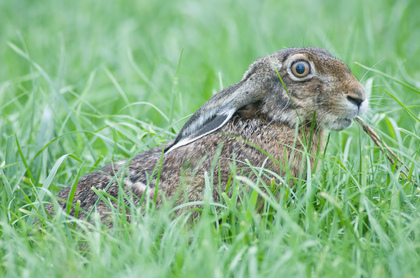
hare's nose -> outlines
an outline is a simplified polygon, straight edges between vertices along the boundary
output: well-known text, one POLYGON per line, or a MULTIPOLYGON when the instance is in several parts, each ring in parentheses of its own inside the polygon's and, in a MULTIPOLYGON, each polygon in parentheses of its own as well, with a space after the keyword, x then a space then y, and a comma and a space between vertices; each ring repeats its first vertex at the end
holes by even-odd
POLYGON ((357 82, 356 87, 351 90, 347 91, 347 100, 351 103, 355 105, 359 108, 360 108, 362 104, 366 99, 366 93, 364 88, 361 84, 357 82))
POLYGON ((347 100, 354 104, 358 107, 360 107, 364 100, 364 99, 357 97, 355 97, 347 96, 347 100))

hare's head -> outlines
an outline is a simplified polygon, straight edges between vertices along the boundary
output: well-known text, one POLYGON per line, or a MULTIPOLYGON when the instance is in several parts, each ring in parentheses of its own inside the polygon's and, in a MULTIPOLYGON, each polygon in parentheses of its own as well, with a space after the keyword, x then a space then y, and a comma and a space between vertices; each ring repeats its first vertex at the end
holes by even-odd
POLYGON ((184 126, 170 149, 185 145, 198 139, 216 130, 225 124, 235 113, 248 110, 247 116, 254 111, 267 115, 267 120, 285 123, 294 126, 298 122, 303 124, 311 123, 315 117, 317 123, 332 130, 342 130, 351 126, 352 120, 367 109, 366 93, 363 87, 352 74, 348 67, 341 61, 331 56, 328 51, 318 48, 289 48, 277 52, 258 60, 251 65, 241 81, 224 89, 214 96, 195 113, 184 126))
POLYGON ((263 63, 258 61, 254 64, 260 68, 267 67, 270 63, 275 66, 287 89, 287 93, 280 81, 278 76, 274 75, 280 82, 273 82, 272 91, 276 92, 266 100, 265 112, 274 119, 292 124, 299 120, 305 122, 312 121, 315 114, 317 122, 332 130, 342 130, 349 127, 353 119, 367 109, 366 93, 363 87, 352 74, 346 64, 330 55, 326 50, 318 48, 292 48, 280 51, 262 59, 263 63), (279 103, 283 104, 284 109, 276 109, 279 103))

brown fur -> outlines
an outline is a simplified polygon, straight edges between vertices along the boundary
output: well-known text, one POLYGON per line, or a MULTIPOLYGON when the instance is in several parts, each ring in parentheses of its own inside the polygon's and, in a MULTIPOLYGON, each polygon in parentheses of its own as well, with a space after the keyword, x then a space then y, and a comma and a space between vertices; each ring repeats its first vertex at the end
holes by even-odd
MULTIPOLYGON (((317 48, 293 48, 279 51, 267 57, 262 58, 253 63, 240 82, 225 89, 214 96, 195 113, 183 128, 175 141, 166 147, 163 154, 161 148, 156 148, 137 155, 127 167, 121 189, 129 196, 134 195, 133 201, 135 205, 139 205, 139 200, 143 195, 152 201, 156 193, 158 207, 164 199, 170 199, 176 204, 203 199, 205 187, 205 173, 213 170, 213 199, 219 202, 220 190, 224 192, 229 178, 232 174, 229 165, 235 161, 237 168, 236 175, 250 175, 255 178, 248 167, 243 167, 246 161, 255 167, 263 166, 277 174, 284 175, 287 171, 294 177, 305 174, 306 169, 301 167, 305 150, 304 141, 308 141, 312 125, 314 125, 310 150, 312 167, 316 152, 324 147, 323 137, 325 127, 335 130, 341 130, 350 126, 351 120, 366 109, 367 102, 363 86, 358 82, 344 63, 334 58, 325 50, 317 48), (300 58, 311 64, 311 73, 307 77, 299 79, 290 72, 291 65, 300 58), (157 174, 160 170, 158 190, 156 191, 157 174), (285 83, 288 94, 278 76, 277 72, 285 83), (267 152, 272 159, 267 160, 267 152), (222 119, 224 123, 213 120, 222 119), (313 123, 314 114, 316 121, 313 123)), ((89 212, 99 197, 90 188, 104 189, 125 162, 119 162, 105 167, 100 171, 86 175, 79 180, 74 198, 75 201, 80 200, 82 210, 89 212)), ((100 201, 96 208, 104 222, 110 215, 110 208, 100 201)), ((121 186, 115 181, 107 188, 107 193, 117 198, 121 186)), ((65 188, 59 194, 60 198, 67 199, 70 188, 65 188)), ((263 178, 267 181, 271 179, 270 174, 263 178)), ((66 204, 60 201, 61 206, 65 208, 66 204)), ((52 213, 52 205, 47 209, 52 213)), ((87 217, 82 213, 81 218, 87 217)))

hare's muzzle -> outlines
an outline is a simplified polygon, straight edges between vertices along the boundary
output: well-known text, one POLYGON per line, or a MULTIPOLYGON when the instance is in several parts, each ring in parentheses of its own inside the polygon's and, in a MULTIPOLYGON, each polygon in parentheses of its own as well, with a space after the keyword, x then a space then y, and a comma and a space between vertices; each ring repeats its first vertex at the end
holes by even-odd
POLYGON ((366 111, 368 106, 368 101, 366 97, 366 92, 362 84, 353 77, 351 82, 348 82, 345 86, 340 88, 343 93, 338 97, 336 105, 329 111, 329 115, 322 120, 325 126, 332 130, 339 131, 347 128, 352 125, 352 120, 366 111))
POLYGON ((354 118, 359 115, 363 114, 367 109, 368 105, 368 101, 366 97, 366 92, 362 84, 357 81, 356 82, 355 87, 351 90, 347 91, 346 96, 347 94, 346 99, 347 99, 349 108, 351 111, 352 116, 349 118, 354 118))

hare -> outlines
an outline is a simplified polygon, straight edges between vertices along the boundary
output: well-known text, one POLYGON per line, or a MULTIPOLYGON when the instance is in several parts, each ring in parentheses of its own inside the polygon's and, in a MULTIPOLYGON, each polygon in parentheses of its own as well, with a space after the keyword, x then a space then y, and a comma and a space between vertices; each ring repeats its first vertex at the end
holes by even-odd
MULTIPOLYGON (((155 201, 158 207, 166 199, 171 199, 176 204, 202 200, 205 189, 205 173, 212 174, 214 182, 212 192, 214 201, 219 201, 220 191, 224 192, 229 179, 236 174, 252 175, 252 171, 240 164, 244 162, 259 167, 263 166, 272 172, 283 175, 287 172, 296 178, 305 171, 301 162, 305 152, 311 152, 310 161, 313 166, 317 151, 324 149, 324 137, 325 129, 339 131, 350 127, 354 118, 364 112, 368 105, 364 88, 352 74, 346 64, 335 58, 326 50, 319 48, 288 48, 259 59, 251 64, 241 80, 217 93, 198 109, 182 128, 175 140, 164 147, 155 148, 139 154, 130 161, 124 161, 111 164, 98 171, 81 177, 76 188, 73 201, 80 201, 80 211, 79 218, 85 218, 87 213, 94 208, 99 214, 104 223, 112 214, 111 208, 102 201, 97 202, 98 196, 92 188, 107 190, 106 193, 116 198, 123 192, 137 205, 147 199, 155 201), (232 173, 230 166, 234 162, 238 167, 237 173, 232 173), (117 172, 125 174, 120 177, 113 178, 117 172), (305 146, 305 142, 310 142, 310 146, 305 146)), ((58 192, 59 203, 64 209, 70 190, 70 186, 58 192)), ((53 206, 49 204, 48 211, 53 213, 53 206)), ((71 213, 75 212, 73 203, 71 213)))

